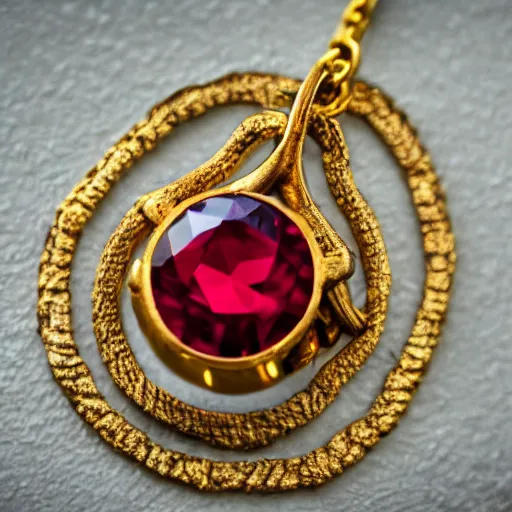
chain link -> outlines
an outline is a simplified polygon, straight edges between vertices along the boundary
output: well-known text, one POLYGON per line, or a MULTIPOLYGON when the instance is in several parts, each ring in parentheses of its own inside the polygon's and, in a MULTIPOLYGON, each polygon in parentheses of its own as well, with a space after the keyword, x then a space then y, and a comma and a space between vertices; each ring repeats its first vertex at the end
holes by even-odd
POLYGON ((356 42, 360 42, 369 23, 371 15, 377 4, 377 0, 352 0, 342 14, 341 22, 333 36, 329 46, 332 48, 341 47, 347 34, 356 42))

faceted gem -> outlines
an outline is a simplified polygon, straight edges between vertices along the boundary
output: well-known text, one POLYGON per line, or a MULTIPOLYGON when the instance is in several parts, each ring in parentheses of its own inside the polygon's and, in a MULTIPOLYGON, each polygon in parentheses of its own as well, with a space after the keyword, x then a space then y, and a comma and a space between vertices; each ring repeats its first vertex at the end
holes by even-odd
POLYGON ((312 256, 306 239, 295 223, 274 206, 243 195, 220 195, 198 202, 187 209, 167 230, 158 242, 153 254, 151 279, 153 295, 157 309, 167 327, 185 344, 202 353, 224 357, 243 357, 263 351, 283 339, 295 326, 305 313, 312 295, 314 274, 312 256))

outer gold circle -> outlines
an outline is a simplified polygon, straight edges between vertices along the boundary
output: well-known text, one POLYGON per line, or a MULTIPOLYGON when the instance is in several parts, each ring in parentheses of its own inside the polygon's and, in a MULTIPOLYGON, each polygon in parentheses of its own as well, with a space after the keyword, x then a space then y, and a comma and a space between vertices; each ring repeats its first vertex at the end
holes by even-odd
POLYGON ((173 222, 177 219, 192 205, 209 198, 227 194, 221 190, 211 190, 191 197, 176 206, 156 229, 150 238, 140 263, 136 265, 136 271, 130 282, 133 306, 142 329, 156 352, 167 365, 182 376, 194 383, 218 392, 229 393, 244 393, 260 390, 281 380, 286 373, 282 363, 296 344, 302 340, 316 316, 322 294, 325 277, 322 254, 311 228, 304 218, 273 197, 251 192, 235 193, 230 192, 229 195, 242 195, 256 199, 274 207, 294 222, 307 240, 314 268, 314 278, 312 294, 305 314, 290 333, 279 342, 265 350, 250 356, 235 358, 217 357, 198 352, 185 344, 166 327, 155 305, 151 284, 151 262, 156 245, 173 222))
MULTIPOLYGON (((325 445, 304 455, 286 459, 260 459, 256 461, 226 462, 194 457, 160 446, 131 424, 108 404, 96 387, 73 339, 70 311, 70 267, 79 236, 99 202, 127 168, 180 120, 180 116, 197 115, 206 109, 201 94, 207 89, 218 101, 252 97, 256 101, 277 101, 279 90, 295 90, 299 84, 284 77, 253 74, 227 76, 202 88, 191 88, 179 93, 154 109, 148 120, 134 127, 78 185, 60 206, 43 252, 39 277, 38 321, 52 371, 78 414, 115 448, 163 476, 209 491, 232 490, 276 491, 321 485, 356 462, 398 423, 420 382, 437 343, 448 305, 455 263, 454 240, 447 214, 444 196, 429 158, 403 114, 395 110, 390 101, 377 90, 360 83, 355 85, 350 111, 364 118, 384 140, 405 172, 422 229, 426 270, 425 289, 410 338, 406 342, 396 367, 388 374, 383 389, 366 415, 341 430, 325 445), (170 104, 191 99, 189 110, 171 109, 170 104)), ((367 215, 368 210, 351 187, 348 163, 339 153, 345 152, 337 122, 320 118, 315 121, 314 135, 323 147, 332 151, 324 161, 328 183, 343 211, 352 215, 360 236, 370 237, 377 227, 367 215)), ((126 248, 130 248, 150 229, 138 203, 123 226, 134 228, 126 248)), ((336 356, 315 379, 328 385, 340 378, 340 367, 344 360, 336 356)), ((383 320, 377 312, 369 321, 369 336, 375 341, 376 332, 370 329, 383 320)), ((369 288, 379 276, 379 268, 374 268, 368 283, 369 288)), ((359 345, 352 344, 347 353, 354 354, 359 345)), ((219 428, 225 416, 219 413, 219 428)), ((104 286, 117 286, 113 280, 104 286)), ((275 411, 267 411, 267 415, 274 416, 275 411)), ((301 415, 309 416, 304 408, 301 415)), ((321 391, 313 386, 311 392, 321 391)))

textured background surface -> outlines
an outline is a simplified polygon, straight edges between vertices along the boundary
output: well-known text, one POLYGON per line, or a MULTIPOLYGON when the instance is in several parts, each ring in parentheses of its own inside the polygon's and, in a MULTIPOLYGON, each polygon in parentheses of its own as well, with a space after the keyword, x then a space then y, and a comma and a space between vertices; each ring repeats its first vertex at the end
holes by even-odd
MULTIPOLYGON (((512 174, 510 169, 512 126, 511 58, 512 6, 507 0, 479 1, 381 2, 364 45, 364 61, 360 75, 382 86, 407 111, 431 151, 446 188, 458 243, 459 264, 449 321, 427 377, 401 426, 360 464, 321 489, 274 496, 206 495, 162 480, 116 454, 76 417, 51 377, 36 327, 35 310, 37 265, 46 232, 56 206, 107 147, 143 116, 149 107, 178 88, 235 70, 263 70, 302 76, 324 49, 345 2, 279 1, 256 1, 98 2, 0 1, 0 185, 1 239, 0 376, 0 510, 24 511, 238 510, 351 511, 362 510, 512 510, 512 406, 510 289, 512 174)), ((408 334, 421 290, 422 272, 420 242, 406 188, 387 153, 361 123, 348 118, 342 121, 350 147, 356 180, 379 216, 389 250, 394 280, 387 331, 373 357, 322 417, 274 446, 248 456, 290 456, 316 447, 367 409, 408 334)), ((194 453, 235 460, 244 454, 221 452, 177 435, 143 415, 115 388, 100 360, 92 333, 90 297, 95 267, 107 237, 136 198, 190 170, 214 153, 250 108, 235 108, 216 112, 175 132, 169 141, 133 169, 98 212, 81 242, 73 283, 77 343, 107 399, 161 443, 194 453)), ((276 403, 307 383, 312 370, 301 373, 275 389, 247 397, 221 397, 187 385, 168 372, 149 349, 125 301, 125 323, 134 351, 150 378, 197 405, 219 409, 247 410, 276 403)), ((315 197, 334 226, 347 233, 322 178, 317 149, 306 147, 307 176, 315 197)), ((358 303, 363 302, 364 285, 358 273, 351 284, 358 303)))

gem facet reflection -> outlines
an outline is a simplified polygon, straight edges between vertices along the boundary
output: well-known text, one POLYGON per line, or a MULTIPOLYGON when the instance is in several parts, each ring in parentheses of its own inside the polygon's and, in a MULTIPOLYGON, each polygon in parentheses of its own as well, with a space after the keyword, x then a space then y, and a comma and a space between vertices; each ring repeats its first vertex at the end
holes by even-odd
POLYGON ((296 224, 277 208, 269 204, 244 195, 222 195, 212 197, 191 206, 168 229, 160 239, 153 254, 151 281, 156 308, 167 327, 185 344, 202 353, 223 357, 243 357, 263 351, 281 340, 294 328, 306 311, 312 294, 314 273, 311 253, 306 239, 296 224))

